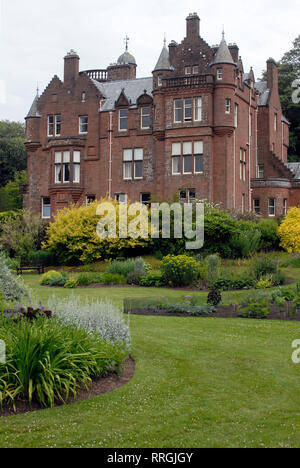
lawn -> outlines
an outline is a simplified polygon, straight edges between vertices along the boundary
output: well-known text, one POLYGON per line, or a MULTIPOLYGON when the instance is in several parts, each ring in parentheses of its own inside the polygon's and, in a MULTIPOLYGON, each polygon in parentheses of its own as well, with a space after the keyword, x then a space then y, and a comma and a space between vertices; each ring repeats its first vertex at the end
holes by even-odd
MULTIPOLYGON (((0 419, 0 447, 85 447, 132 448, 151 447, 156 448, 233 447, 299 447, 300 407, 299 378, 300 367, 291 362, 291 342, 300 338, 300 323, 235 319, 146 317, 132 316, 130 320, 133 340, 133 355, 136 360, 136 375, 128 385, 113 393, 68 406, 0 419)), ((144 297, 158 294, 156 289, 130 288, 102 288, 98 289, 78 289, 73 292, 81 298, 89 297, 108 298, 121 304, 123 297, 144 297)), ((53 293, 64 296, 73 293, 62 289, 41 288, 38 284, 38 275, 24 275, 25 280, 43 302, 53 293)), ((159 294, 171 297, 182 297, 183 291, 160 290, 159 294)), ((205 293, 197 293, 201 301, 205 301, 205 293)), ((224 298, 229 301, 234 293, 227 293, 224 298)))

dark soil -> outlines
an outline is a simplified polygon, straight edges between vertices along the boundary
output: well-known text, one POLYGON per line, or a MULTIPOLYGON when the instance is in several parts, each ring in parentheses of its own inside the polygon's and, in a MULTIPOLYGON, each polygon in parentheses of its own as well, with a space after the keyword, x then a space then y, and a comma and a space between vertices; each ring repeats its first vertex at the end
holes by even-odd
MULTIPOLYGON (((241 318, 238 311, 237 307, 233 306, 219 306, 215 312, 209 315, 197 316, 188 315, 183 313, 171 313, 166 310, 162 310, 156 311, 149 309, 139 309, 126 312, 128 314, 146 316, 157 316, 174 317, 178 317, 211 318, 241 318)), ((300 321, 300 310, 297 310, 295 314, 284 312, 280 313, 277 311, 275 306, 272 306, 269 316, 264 319, 267 320, 273 320, 296 321, 300 321)))
MULTIPOLYGON (((135 371, 135 361, 131 358, 126 361, 126 362, 123 368, 123 372, 121 376, 113 375, 93 381, 91 386, 88 391, 83 387, 79 388, 77 392, 77 396, 76 400, 72 397, 68 400, 66 404, 71 404, 80 401, 84 401, 103 394, 110 393, 124 386, 133 378, 135 371)), ((16 401, 16 411, 10 406, 4 406, 2 410, 0 408, 0 418, 1 418, 18 414, 22 414, 34 411, 43 410, 37 402, 33 402, 31 407, 27 401, 16 401)), ((62 404, 58 404, 55 406, 63 406, 62 404)))

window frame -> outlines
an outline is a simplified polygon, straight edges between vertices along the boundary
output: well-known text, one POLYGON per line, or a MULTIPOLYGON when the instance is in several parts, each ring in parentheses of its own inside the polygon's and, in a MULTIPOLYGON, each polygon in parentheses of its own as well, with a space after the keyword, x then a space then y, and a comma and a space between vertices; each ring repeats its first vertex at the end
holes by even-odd
POLYGON ((79 116, 79 133, 80 135, 84 135, 88 134, 89 120, 88 115, 81 115, 83 116, 79 116), (86 126, 86 131, 82 131, 82 126, 86 126), (82 122, 81 118, 82 119, 87 119, 87 121, 86 122, 82 122))
POLYGON ((223 80, 223 68, 218 68, 217 71, 217 80, 219 81, 223 80))
POLYGON ((268 201, 268 216, 271 217, 276 217, 276 199, 274 198, 269 198, 268 201), (274 202, 274 203, 272 206, 270 202, 273 200, 274 202), (273 212, 275 213, 271 213, 271 209, 273 212))
POLYGON ((51 219, 51 198, 49 197, 42 197, 42 219, 51 219), (49 208, 49 216, 45 216, 44 214, 44 210, 45 208, 49 208), (47 204, 45 204, 45 200, 49 200, 49 203, 47 204))
POLYGON ((230 98, 225 98, 225 113, 226 115, 230 115, 231 113, 232 103, 230 98))
POLYGON ((119 132, 127 132, 128 130, 128 109, 121 109, 119 110, 118 121, 118 128, 119 132), (126 123, 126 128, 121 128, 121 122, 122 122, 125 121, 126 123), (123 116, 121 114, 123 112, 127 114, 123 116))
POLYGON ((253 201, 253 205, 254 213, 260 216, 261 214, 261 206, 260 199, 254 199, 253 201))
POLYGON ((151 108, 148 106, 143 106, 145 107, 141 107, 141 129, 143 130, 147 130, 151 128, 151 108), (149 120, 149 124, 148 126, 144 126, 143 124, 143 120, 144 118, 148 118, 149 120), (143 115, 143 113, 146 109, 149 113, 145 115, 143 115))

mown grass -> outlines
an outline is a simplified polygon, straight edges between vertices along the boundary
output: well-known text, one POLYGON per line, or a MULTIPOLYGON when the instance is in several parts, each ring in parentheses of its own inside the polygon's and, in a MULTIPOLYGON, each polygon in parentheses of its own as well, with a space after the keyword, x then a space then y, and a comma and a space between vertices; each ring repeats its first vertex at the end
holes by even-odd
MULTIPOLYGON (((132 316, 130 320, 133 340, 133 355, 136 360, 136 373, 134 379, 126 386, 116 392, 64 407, 0 419, 0 447, 84 447, 131 448, 151 447, 155 448, 232 447, 299 447, 300 407, 299 378, 300 367, 292 363, 292 341, 300 338, 300 323, 233 319, 145 317, 132 316)), ((138 297, 149 296, 151 291, 157 295, 157 290, 129 288, 102 288, 98 289, 80 289, 73 291, 78 298, 93 297, 110 299, 119 304, 124 297, 138 297)), ((39 287, 37 275, 27 275, 24 279, 43 300, 53 293, 65 296, 71 291, 39 287)), ((172 296, 182 296, 182 291, 165 290, 172 296)), ((201 298, 204 293, 197 293, 201 298)))

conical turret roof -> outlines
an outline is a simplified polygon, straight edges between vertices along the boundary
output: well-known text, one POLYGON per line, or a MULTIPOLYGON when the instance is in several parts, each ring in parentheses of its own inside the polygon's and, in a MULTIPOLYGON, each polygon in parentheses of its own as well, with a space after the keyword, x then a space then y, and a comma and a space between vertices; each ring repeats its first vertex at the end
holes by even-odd
POLYGON ((213 64, 223 64, 221 63, 235 64, 225 39, 224 33, 223 32, 223 37, 217 52, 214 59, 213 64))
POLYGON ((165 70, 169 70, 172 69, 170 62, 169 53, 169 52, 166 46, 166 41, 163 48, 156 66, 154 70, 155 71, 165 70))
POLYGON ((32 104, 27 116, 27 118, 32 117, 41 117, 41 116, 38 110, 38 108, 39 92, 37 89, 37 93, 32 104))

